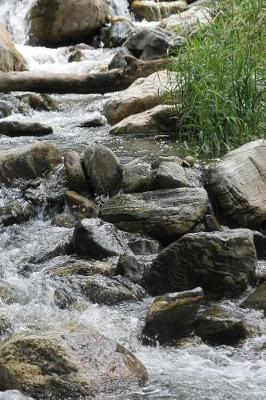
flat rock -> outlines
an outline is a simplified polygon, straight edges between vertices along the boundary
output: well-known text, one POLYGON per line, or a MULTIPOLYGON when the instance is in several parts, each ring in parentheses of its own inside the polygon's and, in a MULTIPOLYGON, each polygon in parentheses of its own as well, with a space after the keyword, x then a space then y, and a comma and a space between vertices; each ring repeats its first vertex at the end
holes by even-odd
POLYGON ((3 135, 11 137, 30 136, 44 136, 49 135, 53 133, 53 129, 49 126, 44 124, 27 122, 13 121, 8 121, 10 120, 6 121, 0 121, 0 134, 3 135))
POLYGON ((114 224, 121 229, 130 232, 134 232, 149 235, 163 242, 167 242, 172 241, 189 232, 197 222, 202 220, 207 211, 208 203, 208 197, 206 191, 201 188, 182 188, 180 189, 160 190, 141 193, 127 194, 117 195, 106 202, 102 207, 100 213, 101 218, 114 224))
POLYGON ((245 230, 232 230, 223 232, 204 232, 187 234, 180 239, 161 251, 150 270, 146 280, 151 293, 155 295, 164 293, 188 290, 194 287, 198 286, 202 287, 206 296, 213 299, 234 298, 240 295, 250 284, 254 284, 255 280, 255 271, 257 263, 255 246, 254 245, 252 232, 245 230))
POLYGON ((65 277, 78 276, 91 276, 96 274, 100 274, 104 276, 112 276, 115 274, 117 261, 117 257, 112 258, 108 258, 108 260, 89 260, 91 261, 83 260, 79 260, 67 265, 62 266, 50 269, 48 272, 51 276, 65 277))

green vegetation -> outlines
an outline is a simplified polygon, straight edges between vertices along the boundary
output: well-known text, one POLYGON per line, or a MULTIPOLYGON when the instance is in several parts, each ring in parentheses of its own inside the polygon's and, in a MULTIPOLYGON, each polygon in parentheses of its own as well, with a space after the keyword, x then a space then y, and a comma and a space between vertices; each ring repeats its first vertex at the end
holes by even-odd
POLYGON ((171 66, 172 71, 177 72, 175 86, 171 94, 176 105, 175 112, 177 119, 177 133, 179 140, 197 144, 197 152, 210 156, 222 155, 227 151, 253 139, 265 137, 266 133, 265 124, 265 109, 266 97, 265 93, 266 71, 266 0, 221 0, 216 4, 220 7, 216 12, 213 22, 207 26, 198 28, 197 33, 189 38, 186 48, 178 51, 171 66))

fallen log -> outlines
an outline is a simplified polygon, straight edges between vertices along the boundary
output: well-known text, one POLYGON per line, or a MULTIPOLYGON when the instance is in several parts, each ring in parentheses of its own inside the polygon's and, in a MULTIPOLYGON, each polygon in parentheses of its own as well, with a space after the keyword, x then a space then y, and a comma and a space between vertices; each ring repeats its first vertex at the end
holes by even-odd
POLYGON ((122 90, 127 88, 137 79, 141 77, 146 77, 158 70, 164 69, 167 65, 167 60, 161 60, 143 61, 135 60, 122 69, 115 69, 103 72, 96 72, 92 73, 75 75, 71 74, 64 74, 38 73, 29 71, 25 72, 0 73, 0 92, 22 91, 44 93, 59 93, 57 94, 72 93, 84 94, 97 93, 102 94, 122 90))

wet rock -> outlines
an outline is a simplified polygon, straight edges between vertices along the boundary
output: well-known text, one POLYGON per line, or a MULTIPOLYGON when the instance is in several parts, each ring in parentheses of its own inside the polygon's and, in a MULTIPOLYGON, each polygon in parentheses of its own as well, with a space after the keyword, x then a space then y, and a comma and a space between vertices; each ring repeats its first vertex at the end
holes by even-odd
POLYGON ((196 335, 200 336, 203 340, 215 345, 235 345, 241 340, 245 339, 248 335, 248 330, 243 321, 239 318, 233 315, 225 309, 221 307, 217 306, 202 306, 198 314, 194 327, 196 335))
POLYGON ((11 324, 9 320, 1 316, 0 317, 0 339, 1 337, 1 336, 5 336, 7 334, 11 332, 11 324))
POLYGON ((46 142, 41 142, 26 146, 3 151, 0 152, 0 183, 8 183, 17 178, 29 179, 33 179, 43 175, 45 173, 49 172, 62 161, 60 155, 58 148, 54 145, 46 142))
POLYGON ((55 276, 64 277, 77 276, 81 275, 82 276, 91 276, 97 274, 110 277, 114 275, 116 268, 117 261, 117 257, 112 258, 108 258, 108 260, 98 261, 100 260, 93 260, 87 261, 83 260, 79 260, 67 265, 55 268, 48 271, 50 275, 55 276))
POLYGON ((181 39, 177 39, 176 36, 163 29, 149 28, 142 27, 137 29, 131 33, 124 45, 134 56, 143 60, 157 59, 162 57, 166 55, 168 50, 172 49, 177 46, 182 44, 181 39))
POLYGON ((128 57, 131 58, 133 57, 134 58, 128 49, 123 47, 122 49, 118 51, 112 59, 108 66, 108 68, 109 70, 114 69, 125 68, 128 64, 128 57))
POLYGON ((122 187, 124 192, 127 193, 140 192, 147 191, 151 190, 155 188, 155 171, 152 170, 150 164, 143 162, 138 158, 123 166, 123 180, 122 187))
POLYGON ((0 201, 0 225, 8 226, 17 223, 21 223, 26 221, 34 215, 35 211, 33 205, 29 202, 22 199, 14 200, 10 200, 9 198, 5 198, 0 201))
POLYGON ((170 242, 189 232, 197 222, 202 220, 207 211, 208 203, 208 197, 206 191, 200 188, 182 188, 180 189, 160 190, 141 193, 118 195, 108 200, 101 208, 100 215, 106 221, 114 223, 119 228, 126 231, 140 233, 149 235, 163 242, 170 242))
POLYGON ((252 232, 245 230, 234 230, 223 232, 204 232, 187 234, 179 240, 173 243, 161 252, 150 270, 146 280, 151 293, 155 295, 168 292, 174 292, 184 290, 188 290, 196 286, 201 286, 208 297, 213 299, 232 298, 239 296, 250 284, 254 284, 255 278, 255 271, 257 262, 255 249, 252 232))
POLYGON ((0 101, 0 118, 4 118, 12 114, 12 107, 7 103, 9 102, 4 101, 0 101))
POLYGON ((55 47, 68 44, 79 43, 83 40, 88 40, 89 37, 103 26, 107 20, 109 9, 106 0, 77 0, 74 2, 71 0, 40 0, 36 3, 34 3, 29 13, 30 28, 29 35, 29 40, 30 44, 34 45, 50 47, 55 47))
POLYGON ((231 225, 258 229, 265 228, 266 218, 266 199, 265 195, 266 191, 266 142, 263 140, 258 140, 249 143, 229 153, 219 162, 210 169, 209 176, 209 184, 208 189, 217 205, 221 217, 231 225))
POLYGON ((27 122, 11 121, 7 120, 9 121, 0 121, 0 135, 3 135, 11 137, 30 136, 44 136, 49 135, 53 133, 53 129, 49 126, 44 124, 27 122))
POLYGON ((134 29, 134 26, 132 22, 128 20, 112 20, 111 22, 111 26, 107 28, 103 28, 101 36, 101 39, 104 44, 104 47, 111 48, 119 47, 123 45, 123 44, 127 39, 130 34, 134 29))
POLYGON ((192 290, 182 292, 166 294, 162 296, 156 297, 150 306, 145 322, 145 325, 142 332, 142 340, 143 344, 154 345, 158 342, 162 344, 168 343, 174 340, 179 339, 191 333, 193 329, 193 324, 197 316, 197 314, 204 296, 201 288, 197 288, 192 290))
POLYGON ((123 239, 122 239, 117 230, 112 224, 106 223, 99 219, 95 219, 85 219, 75 228, 73 236, 73 246, 77 254, 97 259, 100 259, 116 255, 124 254, 126 252, 131 252, 123 239))
POLYGON ((172 119, 170 114, 172 107, 168 105, 159 105, 148 110, 137 114, 131 115, 124 119, 111 128, 110 133, 116 135, 120 135, 131 134, 137 136, 153 136, 163 134, 169 134, 173 133, 175 125, 174 119, 172 119))
POLYGON ((77 221, 73 215, 65 213, 61 213, 54 216, 52 220, 52 224, 61 227, 69 228, 73 228, 76 226, 77 222, 77 221))
POLYGON ((9 33, 4 25, 0 24, 0 72, 19 71, 25 71, 27 68, 27 64, 23 56, 17 50, 13 42, 9 33))
POLYGON ((12 304, 16 303, 24 305, 27 301, 27 297, 25 293, 22 290, 15 286, 3 280, 0 280, 0 301, 7 304, 12 304))
POLYGON ((241 307, 246 308, 256 309, 260 310, 264 310, 264 311, 266 315, 266 282, 262 282, 255 290, 254 292, 253 292, 242 302, 241 307))
POLYGON ((87 147, 83 157, 83 161, 86 175, 88 180, 88 184, 93 194, 107 196, 111 196, 117 193, 121 187, 122 181, 122 168, 118 159, 115 155, 110 149, 103 145, 95 143, 87 147))
POLYGON ((173 188, 192 187, 192 186, 187 177, 186 172, 183 167, 174 162, 162 162, 159 166, 156 175, 156 184, 157 188, 161 189, 168 188, 173 188))
POLYGON ((258 259, 266 259, 266 236, 260 232, 254 231, 254 242, 257 254, 258 259))
POLYGON ((135 255, 152 255, 156 254, 160 251, 161 247, 160 243, 156 240, 150 238, 146 238, 141 235, 135 234, 128 234, 127 241, 127 243, 130 248, 135 255))
POLYGON ((74 216, 79 220, 83 219, 84 218, 95 218, 98 216, 99 212, 99 207, 91 200, 73 191, 67 191, 66 194, 66 198, 67 202, 69 205, 74 216))
POLYGON ((24 102, 28 104, 33 109, 39 111, 58 111, 58 104, 56 100, 51 96, 47 94, 29 93, 21 95, 17 98, 19 98, 24 102))
POLYGON ((138 78, 129 88, 119 92, 111 97, 111 99, 107 100, 104 106, 104 113, 109 123, 113 125, 116 124, 130 115, 139 113, 156 106, 163 102, 162 98, 169 89, 170 85, 169 81, 170 73, 166 71, 159 71, 146 78, 138 78))
POLYGON ((88 118, 80 123, 79 123, 78 127, 87 128, 93 128, 100 127, 106 125, 107 121, 105 117, 104 116, 97 112, 96 112, 93 114, 88 118))
POLYGON ((159 2, 151 0, 147 1, 143 0, 139 1, 140 0, 134 0, 131 5, 132 10, 139 16, 144 19, 148 21, 159 21, 163 18, 167 17, 173 14, 178 14, 187 9, 187 2, 182 0, 162 1, 159 2))
POLYGON ((111 278, 100 275, 94 275, 82 280, 80 283, 81 292, 92 302, 95 303, 109 305, 114 305, 122 302, 129 301, 138 301, 142 299, 144 295, 143 289, 126 278, 118 276, 111 278))
POLYGON ((127 388, 131 385, 137 385, 143 383, 147 380, 147 373, 145 368, 128 350, 106 338, 89 326, 86 331, 56 332, 48 332, 40 334, 15 334, 0 344, 0 390, 18 389, 35 398, 44 398, 54 400, 60 399, 64 400, 69 399, 73 400, 79 397, 92 397, 99 393, 114 392, 119 389, 127 388))
POLYGON ((119 275, 123 276, 127 278, 131 281, 137 284, 142 285, 143 281, 143 276, 145 267, 145 263, 139 259, 135 256, 130 254, 124 254, 119 257, 116 269, 116 274, 119 275))
POLYGON ((54 294, 54 302, 57 307, 61 309, 67 309, 76 301, 70 292, 70 291, 65 288, 59 287, 60 288, 56 288, 54 294))
POLYGON ((86 192, 88 190, 88 186, 86 180, 85 174, 83 169, 81 159, 79 155, 76 151, 68 151, 65 156, 64 159, 64 163, 65 171, 67 182, 69 189, 77 192, 80 193, 86 192))

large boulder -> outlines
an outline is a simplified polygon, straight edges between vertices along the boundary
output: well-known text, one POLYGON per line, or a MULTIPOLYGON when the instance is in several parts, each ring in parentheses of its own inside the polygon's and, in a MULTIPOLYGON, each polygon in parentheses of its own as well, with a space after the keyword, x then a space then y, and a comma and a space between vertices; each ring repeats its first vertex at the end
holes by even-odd
POLYGON ((170 342, 176 339, 179 339, 189 334, 193 329, 193 324, 195 320, 203 298, 203 292, 201 288, 193 289, 195 290, 167 294, 162 296, 156 297, 150 306, 145 322, 145 325, 142 332, 142 340, 144 344, 156 344, 157 341, 161 344, 170 342))
POLYGON ((18 178, 29 179, 34 179, 50 171, 61 162, 59 150, 55 145, 45 142, 39 142, 34 144, 8 150, 0 151, 0 183, 9 183, 18 178))
POLYGON ((253 240, 253 233, 246 230, 233 230, 222 232, 208 232, 192 233, 186 235, 163 250, 155 261, 146 277, 146 281, 151 293, 155 295, 164 293, 188 290, 196 286, 202 287, 206 295, 211 299, 232 298, 237 297, 247 288, 249 284, 254 284, 255 278, 255 271, 257 263, 256 256, 256 252, 253 240))
POLYGON ((83 157, 83 162, 85 171, 88 181, 89 187, 94 195, 112 196, 118 192, 121 187, 122 183, 122 168, 118 159, 115 155, 110 149, 105 146, 100 144, 94 143, 87 147, 83 157))
POLYGON ((19 71, 25 71, 27 68, 27 64, 25 60, 21 54, 17 50, 13 43, 10 35, 6 28, 3 24, 0 24, 0 72, 19 71))
POLYGON ((156 106, 163 102, 163 97, 170 88, 171 73, 164 71, 160 71, 150 75, 149 77, 137 79, 129 88, 119 92, 111 97, 105 104, 104 111, 106 117, 109 123, 113 125, 133 114, 136 114, 156 106))
POLYGON ((165 17, 167 17, 172 14, 177 14, 187 9, 187 2, 182 0, 163 1, 145 0, 134 0, 131 6, 132 10, 139 16, 149 21, 158 21, 165 17))
POLYGON ((101 217, 105 220, 113 223, 121 229, 126 231, 140 233, 149 235, 163 242, 167 242, 172 241, 189 232, 196 224, 202 220, 207 211, 208 205, 208 197, 206 191, 201 188, 180 188, 182 189, 161 190, 139 193, 118 195, 108 200, 103 206, 100 213, 101 217))
POLYGON ((209 183, 208 188, 213 197, 214 202, 217 204, 220 216, 233 226, 238 226, 254 228, 265 228, 266 220, 266 142, 263 140, 258 140, 249 143, 235 150, 230 152, 219 162, 211 167, 209 174, 209 183))
POLYGON ((34 45, 55 47, 61 45, 76 43, 86 40, 104 25, 107 20, 109 9, 107 2, 103 0, 40 0, 33 4, 29 14, 30 23, 29 40, 30 44, 34 45))
POLYGON ((36 334, 17 334, 2 342, 0 346, 0 390, 18 389, 27 394, 39 399, 44 398, 54 400, 60 399, 64 400, 69 399, 73 400, 82 397, 90 398, 98 394, 124 389, 131 385, 138 385, 147 381, 147 373, 144 366, 128 351, 122 346, 106 338, 89 326, 86 330, 68 332, 51 332, 36 334))

